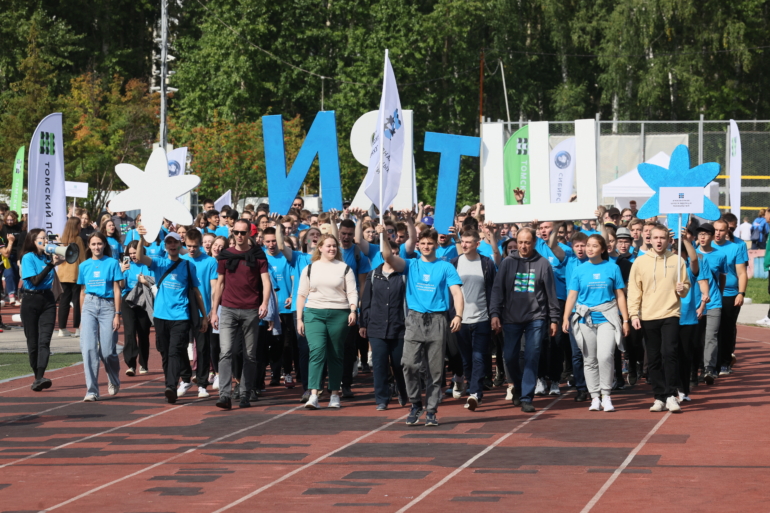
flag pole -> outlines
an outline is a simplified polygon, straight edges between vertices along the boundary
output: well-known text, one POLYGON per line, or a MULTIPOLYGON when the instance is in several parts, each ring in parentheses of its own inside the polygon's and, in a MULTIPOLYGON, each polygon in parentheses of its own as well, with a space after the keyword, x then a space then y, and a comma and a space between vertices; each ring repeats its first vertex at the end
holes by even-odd
MULTIPOLYGON (((386 49, 385 54, 383 80, 383 89, 380 110, 383 117, 381 120, 379 128, 380 132, 379 137, 380 144, 379 161, 379 208, 380 224, 384 227, 383 183, 383 172, 384 150, 384 112, 382 112, 383 106, 383 100, 386 96, 387 80, 388 49, 386 49)), ((381 252, 385 241, 385 235, 383 231, 380 235, 381 252)))
POLYGON ((680 232, 678 235, 678 250, 677 255, 678 253, 677 277, 677 283, 681 283, 681 267, 682 259, 681 255, 682 231, 682 213, 678 214, 679 218, 678 224, 678 228, 680 232))

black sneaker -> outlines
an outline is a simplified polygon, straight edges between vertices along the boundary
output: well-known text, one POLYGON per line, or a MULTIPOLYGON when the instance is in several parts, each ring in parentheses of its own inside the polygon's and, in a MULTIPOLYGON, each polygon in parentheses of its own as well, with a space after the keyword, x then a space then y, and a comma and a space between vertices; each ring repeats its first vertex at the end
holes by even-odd
POLYGON ((342 386, 341 389, 341 394, 343 398, 352 398, 356 395, 352 392, 351 387, 347 386, 342 386))
POLYGON ((238 400, 241 398, 240 385, 235 385, 233 388, 232 393, 233 399, 238 400))
POLYGON ((31 390, 34 391, 38 392, 43 390, 42 385, 42 380, 40 379, 35 379, 35 380, 31 386, 31 390))
POLYGON ((521 406, 522 403, 519 397, 514 397, 512 401, 514 406, 517 407, 521 406))
POLYGON ((166 399, 169 404, 173 404, 177 401, 177 397, 178 398, 176 389, 172 387, 166 387, 165 391, 165 395, 166 399))
POLYGON ((426 426, 434 427, 439 425, 439 423, 435 413, 431 413, 429 411, 426 415, 425 427, 426 426))
POLYGON ((523 402, 521 407, 521 411, 527 413, 532 413, 536 412, 536 408, 533 406, 531 402, 523 402))
POLYGON ((587 400, 588 396, 587 391, 581 390, 579 390, 574 400, 577 402, 584 402, 587 400))
POLYGON ((715 381, 715 377, 713 373, 709 372, 708 371, 705 375, 704 380, 707 385, 713 385, 715 381))
POLYGON ((408 402, 407 398, 398 396, 398 400, 399 404, 401 407, 404 407, 408 402))
POLYGON ((251 404, 248 398, 249 397, 243 396, 240 400, 239 404, 239 408, 247 408, 251 406, 251 404))
POLYGON ((489 378, 485 378, 483 382, 483 390, 485 391, 489 391, 491 390, 493 386, 493 382, 489 378))
POLYGON ((252 402, 256 402, 259 400, 258 395, 258 394, 255 390, 251 390, 248 397, 248 401, 252 402))
POLYGON ((497 375, 493 381, 493 385, 496 387, 500 387, 504 385, 505 379, 505 375, 503 374, 497 374, 497 375))
POLYGON ((637 373, 634 370, 633 372, 629 371, 627 378, 628 380, 628 385, 633 386, 637 383, 638 379, 637 373))
POLYGON ((419 419, 422 414, 423 410, 421 405, 413 405, 409 414, 407 417, 406 422, 407 425, 418 425, 419 419))
POLYGON ((376 411, 383 411, 387 410, 387 404, 386 404, 382 403, 384 404, 378 404, 376 407, 376 411))
POLYGON ((42 377, 41 379, 40 377, 41 384, 41 388, 44 390, 52 387, 52 382, 49 378, 42 377))
POLYGON ((226 396, 220 396, 219 400, 216 402, 216 406, 221 409, 230 410, 232 407, 232 405, 230 397, 226 396))

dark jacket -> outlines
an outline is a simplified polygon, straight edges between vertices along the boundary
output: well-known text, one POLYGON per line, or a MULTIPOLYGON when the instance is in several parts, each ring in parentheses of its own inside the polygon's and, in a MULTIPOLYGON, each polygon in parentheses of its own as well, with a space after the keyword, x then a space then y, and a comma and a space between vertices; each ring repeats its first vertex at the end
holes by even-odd
MULTIPOLYGON (((485 283, 485 294, 488 313, 491 309, 491 302, 492 290, 497 272, 496 266, 493 260, 485 256, 479 254, 485 283)), ((460 256, 451 259, 450 263, 457 269, 458 263, 460 256)))
POLYGON ((560 316, 560 306, 556 295, 554 275, 550 263, 537 252, 528 258, 521 258, 517 252, 502 261, 492 289, 490 314, 490 318, 499 317, 503 324, 518 324, 525 323, 535 320, 544 320, 548 317, 558 323, 560 316))
POLYGON ((390 339, 403 338, 405 330, 405 302, 406 286, 403 273, 394 272, 386 278, 382 271, 384 263, 368 273, 362 293, 360 326, 367 329, 367 336, 371 338, 390 339))
POLYGON ((633 263, 631 259, 634 253, 632 252, 625 254, 619 254, 615 262, 621 270, 621 274, 625 285, 627 286, 631 268, 633 263))

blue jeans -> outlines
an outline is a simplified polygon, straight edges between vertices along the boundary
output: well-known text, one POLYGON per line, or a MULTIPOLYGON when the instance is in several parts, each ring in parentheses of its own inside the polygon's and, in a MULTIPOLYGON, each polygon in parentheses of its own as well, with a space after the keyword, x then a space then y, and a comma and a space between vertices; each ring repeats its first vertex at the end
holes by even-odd
POLYGON ((116 386, 120 386, 119 365, 119 360, 116 349, 117 343, 117 331, 113 330, 113 321, 116 309, 114 299, 106 299, 90 294, 86 294, 81 315, 81 331, 80 346, 84 364, 84 372, 86 379, 87 395, 99 396, 98 376, 99 372, 99 361, 103 362, 109 381, 116 386))
POLYGON ((587 391, 587 385, 586 385, 583 367, 583 356, 581 351, 577 344, 576 340, 571 327, 570 326, 569 335, 570 343, 572 350, 572 357, 573 377, 575 381, 575 386, 578 391, 587 391))
POLYGON ((5 279, 5 293, 9 295, 13 294, 16 295, 18 286, 19 278, 19 271, 17 262, 15 258, 9 258, 10 264, 11 262, 11 267, 3 270, 3 275, 5 279))
POLYGON ((465 378, 469 384, 469 394, 476 394, 477 398, 481 399, 483 395, 483 384, 487 357, 490 356, 491 325, 489 320, 472 324, 462 324, 457 339, 463 363, 463 370, 465 378))
POLYGON ((369 337, 369 341, 372 351, 372 360, 375 401, 377 405, 389 403, 391 398, 388 382, 388 368, 392 370, 393 375, 399 396, 406 403, 408 399, 402 365, 402 359, 404 343, 403 337, 398 338, 384 339, 369 337))
POLYGON ((522 402, 532 402, 537 379, 541 345, 545 321, 541 319, 519 324, 503 324, 504 342, 504 359, 507 369, 511 371, 514 386, 522 402), (526 341, 524 355, 524 370, 520 368, 519 355, 522 335, 526 335, 526 341))

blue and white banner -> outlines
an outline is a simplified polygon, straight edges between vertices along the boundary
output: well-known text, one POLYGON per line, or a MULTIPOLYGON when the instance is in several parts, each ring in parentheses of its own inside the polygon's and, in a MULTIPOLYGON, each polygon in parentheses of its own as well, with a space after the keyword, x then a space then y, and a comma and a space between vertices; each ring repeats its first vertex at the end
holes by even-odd
POLYGON ((575 174, 575 137, 571 137, 559 143, 551 152, 550 157, 550 193, 551 203, 568 203, 572 194, 575 174))
POLYGON ((67 218, 64 171, 62 113, 54 113, 44 118, 39 124, 34 133, 30 144, 28 170, 28 194, 29 206, 28 229, 41 228, 48 234, 62 234, 67 218))
POLYGON ((170 177, 180 176, 185 174, 185 170, 187 155, 187 147, 182 147, 180 148, 176 148, 168 152, 167 155, 169 174, 170 177))
POLYGON ((366 194, 381 212, 388 208, 398 193, 402 168, 404 141, 403 116, 395 77, 386 49, 382 96, 377 121, 376 129, 374 133, 365 184, 365 190, 366 194))
POLYGON ((730 122, 730 140, 729 177, 730 204, 731 212, 736 215, 740 224, 741 220, 741 190, 742 168, 742 155, 740 135, 737 123, 731 119, 730 122))

